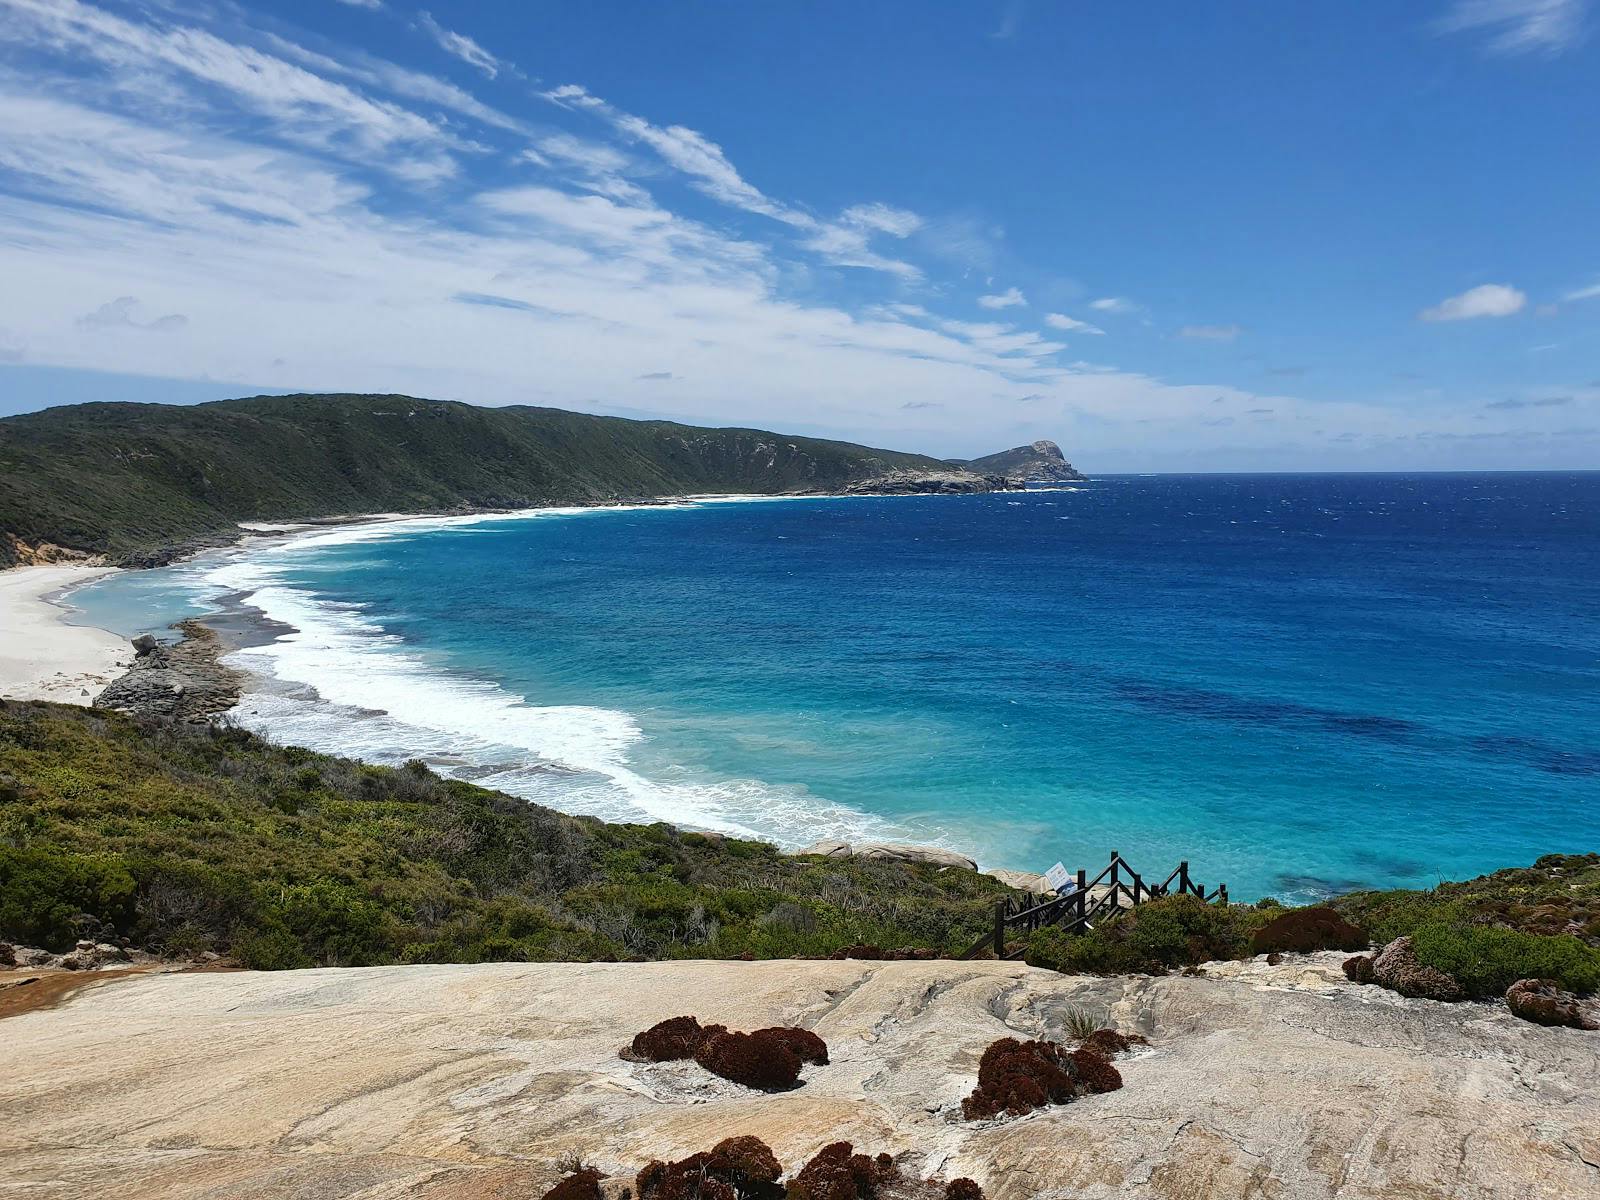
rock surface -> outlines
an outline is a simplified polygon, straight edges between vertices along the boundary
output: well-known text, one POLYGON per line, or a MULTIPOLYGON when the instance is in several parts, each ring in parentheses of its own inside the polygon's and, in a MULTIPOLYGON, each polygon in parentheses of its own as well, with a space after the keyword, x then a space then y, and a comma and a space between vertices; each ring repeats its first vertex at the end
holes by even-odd
POLYGON ((814 962, 477 965, 122 977, 78 993, 58 1008, 6 1018, 7 1069, 0 1077, 0 1196, 18 1198, 292 1196, 447 1199, 538 1196, 560 1176, 557 1161, 574 1153, 623 1179, 654 1157, 676 1159, 737 1134, 760 1136, 790 1168, 838 1138, 871 1152, 903 1153, 918 1175, 973 1176, 995 1200, 1386 1197, 1568 1200, 1600 1189, 1600 1035, 1521 1022, 1502 1005, 1438 1004, 1347 983, 1338 953, 1208 966, 1202 977, 1083 979, 1000 962, 814 962), (1011 1121, 959 1121, 983 1049, 1000 1036, 1065 1038, 1068 1019, 1083 1007, 1152 1042, 1118 1062, 1124 1088, 1011 1121), (744 1029, 796 1023, 826 1038, 832 1059, 790 1093, 755 1094, 682 1063, 627 1063, 617 1053, 641 1028, 684 1012, 744 1029))
POLYGON ((1042 439, 1031 443, 972 460, 950 460, 957 465, 975 472, 1002 475, 1016 483, 1033 482, 1061 482, 1080 481, 1086 478, 1066 460, 1059 446, 1053 441, 1042 439))

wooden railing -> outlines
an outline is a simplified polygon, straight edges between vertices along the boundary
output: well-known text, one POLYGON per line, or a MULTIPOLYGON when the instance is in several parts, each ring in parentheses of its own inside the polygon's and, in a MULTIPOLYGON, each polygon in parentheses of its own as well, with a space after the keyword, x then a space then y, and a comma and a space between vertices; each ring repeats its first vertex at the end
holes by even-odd
POLYGON ((1229 903, 1226 883, 1210 891, 1191 878, 1187 861, 1183 861, 1162 883, 1151 885, 1116 852, 1112 851, 1109 864, 1090 880, 1083 869, 1078 870, 1073 888, 1063 894, 1036 900, 1010 898, 997 902, 993 928, 960 957, 969 960, 992 946, 998 958, 1020 957, 1006 952, 1008 929, 1027 934, 1047 925, 1060 925, 1067 934, 1088 932, 1105 919, 1148 900, 1171 895, 1192 895, 1207 903, 1229 903))

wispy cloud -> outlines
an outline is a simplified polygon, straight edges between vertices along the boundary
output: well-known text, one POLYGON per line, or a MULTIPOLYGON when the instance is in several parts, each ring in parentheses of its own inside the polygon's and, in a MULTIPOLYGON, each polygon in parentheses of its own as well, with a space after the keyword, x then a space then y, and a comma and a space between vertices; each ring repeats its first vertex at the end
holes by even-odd
POLYGON ((1600 281, 1590 285, 1573 290, 1565 294, 1563 299, 1569 302, 1581 301, 1600 297, 1600 281))
POLYGON ((339 2, 348 6, 353 7, 376 11, 384 8, 383 0, 339 0, 339 2))
POLYGON ((139 320, 134 314, 140 304, 134 296, 123 296, 105 303, 78 318, 76 323, 82 329, 133 329, 152 332, 169 332, 181 329, 189 324, 187 316, 179 313, 168 314, 146 321, 139 320))
POLYGON ((1501 284, 1484 284, 1443 300, 1439 304, 1422 310, 1418 315, 1419 319, 1428 322, 1443 322, 1483 318, 1498 318, 1513 315, 1525 307, 1528 298, 1524 293, 1512 286, 1501 284))
POLYGON ((1053 328, 1068 332, 1074 332, 1098 335, 1104 335, 1104 330, 1090 323, 1079 320, 1065 314, 1057 313, 1048 313, 1045 318, 1045 323, 1053 328))
POLYGON ((1236 324, 1214 325, 1199 324, 1182 326, 1178 331, 1178 336, 1185 339, 1194 340, 1230 342, 1239 337, 1243 332, 1243 328, 1236 324))
POLYGON ((1577 45, 1586 35, 1586 0, 1457 0, 1436 25, 1444 33, 1482 31, 1489 33, 1488 50, 1499 54, 1558 54, 1577 45))
POLYGON ((1139 306, 1130 300, 1118 297, 1103 297, 1091 301, 1089 307, 1095 311, 1120 315, 1127 315, 1139 311, 1139 306))
POLYGON ((1024 306, 1027 302, 1023 293, 1017 287, 1011 287, 1000 293, 979 296, 977 303, 983 308, 997 310, 1018 306, 1024 306))
POLYGON ((1533 408, 1546 408, 1563 407, 1573 404, 1573 396, 1555 396, 1531 399, 1510 398, 1488 403, 1484 407, 1490 410, 1519 410, 1533 408))
POLYGON ((567 84, 543 93, 545 99, 557 104, 594 113, 611 123, 625 137, 649 146, 663 161, 692 179, 697 188, 714 199, 734 207, 773 218, 799 228, 812 229, 821 225, 813 216, 772 199, 742 177, 719 145, 692 129, 680 125, 660 126, 611 105, 579 85, 567 84))
POLYGON ((469 36, 444 28, 427 10, 419 12, 418 25, 446 52, 481 71, 490 79, 495 79, 504 68, 504 64, 469 36))

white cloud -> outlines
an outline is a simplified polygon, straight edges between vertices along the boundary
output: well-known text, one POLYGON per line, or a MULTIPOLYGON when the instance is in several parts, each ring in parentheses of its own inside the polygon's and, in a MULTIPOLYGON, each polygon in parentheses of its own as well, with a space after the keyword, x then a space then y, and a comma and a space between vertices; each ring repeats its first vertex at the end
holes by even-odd
POLYGON ((995 310, 1018 306, 1024 306, 1027 302, 1022 292, 1017 287, 1012 287, 1001 293, 979 296, 977 303, 983 308, 995 310))
POLYGON ((490 79, 495 79, 504 67, 503 63, 470 37, 442 27, 426 10, 419 12, 418 19, 419 26, 446 52, 481 71, 490 79))
POLYGON ((361 8, 374 11, 380 10, 384 8, 383 0, 339 0, 339 2, 351 7, 361 8))
POLYGON ((1449 11, 1437 24, 1444 33, 1484 30, 1491 34, 1488 46, 1491 52, 1502 54, 1540 53, 1553 56, 1575 46, 1584 39, 1586 0, 1457 0, 1449 11))
POLYGON ((1089 307, 1097 311, 1121 315, 1126 315, 1138 311, 1138 305, 1124 298, 1114 297, 1103 297, 1091 301, 1089 307))
POLYGON ((1243 331, 1242 327, 1236 324, 1226 325, 1186 325, 1179 329, 1178 336, 1186 339, 1218 341, 1234 341, 1243 331))
MULTIPOLYGON (((72 0, 0 0, 0 42, 22 42, 0 81, 0 353, 42 365, 340 391, 386 391, 605 411, 612 404, 698 421, 824 432, 889 446, 905 444, 907 396, 919 403, 915 448, 957 455, 1052 436, 1095 464, 1261 468, 1305 462, 1286 456, 1320 429, 1350 440, 1349 462, 1404 466, 1396 456, 1459 417, 1460 406, 1420 412, 1393 405, 1304 401, 1212 385, 1177 385, 1109 365, 1067 361, 1061 341, 1000 321, 946 321, 928 308, 949 301, 940 291, 864 306, 820 301, 794 243, 828 235, 827 255, 875 254, 889 246, 939 253, 983 278, 1001 231, 977 218, 927 218, 885 205, 855 205, 825 221, 754 189, 709 139, 612 112, 582 89, 559 89, 558 104, 605 120, 603 141, 547 131, 483 147, 460 133, 471 95, 417 101, 459 114, 447 122, 373 95, 396 91, 357 50, 322 59, 170 25, 168 17, 113 18, 72 0), (688 181, 750 212, 778 209, 780 224, 700 221, 636 186, 662 145, 681 156, 688 181), (463 169, 416 197, 394 164, 465 166, 493 152, 492 189, 463 169), (186 314, 204 323, 204 337, 119 331, 186 314), (1382 439, 1402 448, 1385 461, 1369 452, 1382 439), (532 148, 537 171, 514 161, 532 148)), ((1477 409, 1471 431, 1559 416, 1560 409, 1477 409)))
POLYGON ((846 224, 862 227, 900 238, 905 238, 923 226, 922 218, 914 212, 878 203, 851 206, 841 214, 841 221, 846 224))
POLYGON ((1562 298, 1568 302, 1580 301, 1600 297, 1600 282, 1592 284, 1569 292, 1562 298))
POLYGON ((1526 305, 1526 295, 1516 288, 1502 284, 1483 284, 1446 299, 1435 306, 1422 310, 1418 315, 1420 320, 1434 322, 1505 317, 1521 311, 1526 305))
POLYGON ((691 178, 699 190, 726 205, 770 217, 799 228, 814 229, 821 224, 810 215, 777 202, 743 179, 720 147, 696 131, 680 125, 661 127, 616 108, 579 85, 567 84, 543 93, 545 99, 563 106, 591 111, 607 120, 627 138, 646 144, 671 166, 691 178))
MULTIPOLYGON (((198 109, 207 98, 178 90, 184 82, 198 82, 221 90, 242 107, 273 120, 279 136, 349 159, 360 159, 413 182, 431 182, 454 173, 456 166, 448 152, 458 141, 432 121, 401 106, 369 98, 347 86, 252 47, 231 43, 199 28, 134 23, 75 0, 0 0, 0 9, 12 18, 0 24, 0 37, 65 56, 76 68, 95 63, 107 71, 111 89, 150 88, 154 79, 172 85, 159 93, 163 103, 198 109)), ((90 84, 82 78, 59 88, 76 95, 90 84)))
POLYGON ((1045 318, 1045 323, 1053 328, 1064 331, 1104 335, 1104 330, 1090 323, 1079 320, 1067 315, 1058 313, 1048 313, 1045 318))
POLYGON ((187 327, 188 319, 184 314, 172 313, 146 321, 138 320, 134 314, 139 305, 134 296, 123 296, 105 303, 94 310, 79 317, 76 323, 82 329, 108 329, 127 328, 158 332, 170 332, 187 327))

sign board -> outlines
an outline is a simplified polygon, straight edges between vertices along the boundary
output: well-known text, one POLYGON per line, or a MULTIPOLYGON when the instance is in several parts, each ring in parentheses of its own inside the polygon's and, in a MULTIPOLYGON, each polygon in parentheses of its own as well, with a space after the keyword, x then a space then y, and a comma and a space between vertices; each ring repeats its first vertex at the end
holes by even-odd
POLYGON ((1056 862, 1045 874, 1045 880, 1051 889, 1058 892, 1074 885, 1075 879, 1061 862, 1056 862))

